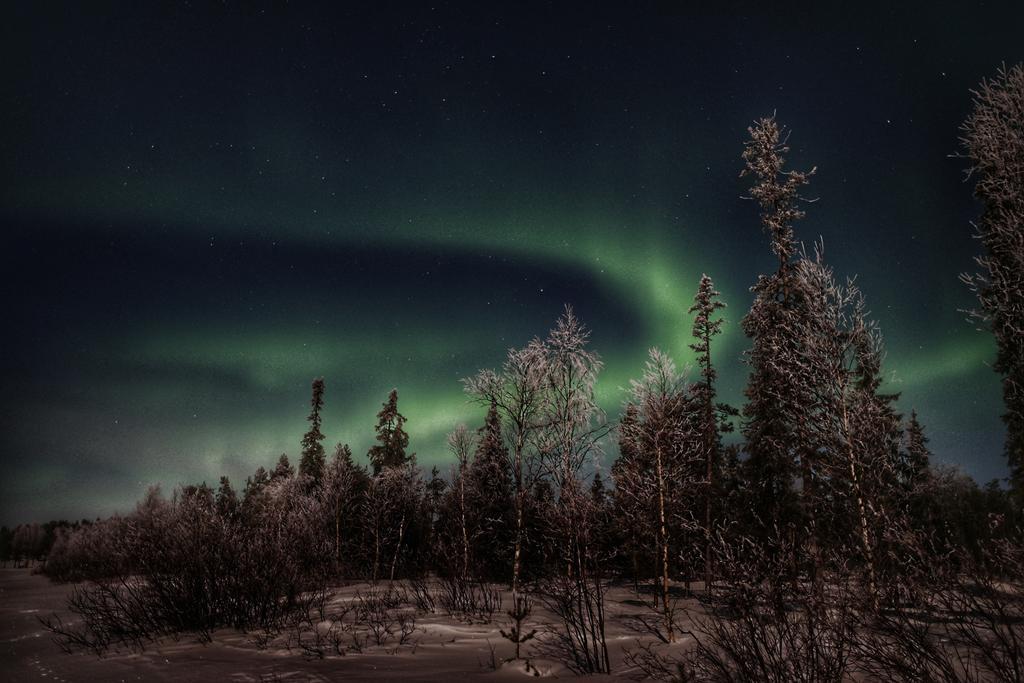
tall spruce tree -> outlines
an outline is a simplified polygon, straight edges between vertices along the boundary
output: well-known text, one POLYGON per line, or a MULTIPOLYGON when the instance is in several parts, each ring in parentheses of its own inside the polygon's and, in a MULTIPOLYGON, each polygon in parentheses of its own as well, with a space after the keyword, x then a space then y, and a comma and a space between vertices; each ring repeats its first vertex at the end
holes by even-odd
POLYGON ((488 578, 499 579, 507 577, 511 566, 510 549, 513 543, 514 512, 513 487, 509 464, 509 454, 503 439, 500 416, 496 403, 492 402, 488 409, 484 424, 478 431, 477 447, 467 475, 467 498, 469 502, 470 522, 479 572, 488 578))
POLYGON ((239 501, 236 493, 231 485, 228 476, 221 476, 216 496, 216 505, 218 513, 225 519, 233 520, 239 512, 239 501))
POLYGON ((310 478, 318 487, 323 476, 325 461, 325 452, 322 442, 325 438, 320 429, 321 425, 320 412, 323 406, 323 397, 325 386, 323 378, 316 378, 312 383, 311 411, 307 419, 310 423, 310 427, 303 437, 301 445, 302 451, 299 467, 299 474, 310 478))
POLYGON ((434 527, 444 494, 448 486, 446 481, 442 477, 438 467, 434 466, 431 470, 431 475, 425 486, 425 503, 428 511, 431 533, 434 527))
POLYGON ((962 276, 978 297, 980 307, 974 316, 992 331, 997 345, 997 354, 993 369, 1001 374, 1005 412, 1003 419, 1007 427, 1005 454, 1010 470, 1010 483, 1019 505, 1024 503, 1024 189, 1024 65, 1019 64, 1011 68, 1001 68, 994 79, 983 81, 974 95, 974 108, 962 127, 962 144, 971 163, 970 175, 976 178, 975 195, 984 205, 976 233, 986 252, 975 259, 982 272, 976 275, 962 276))
POLYGON ((906 427, 904 439, 905 445, 901 460, 900 477, 901 481, 907 489, 912 490, 917 489, 928 477, 931 459, 931 453, 927 445, 929 440, 925 434, 923 425, 919 421, 916 410, 912 410, 911 415, 906 427))
POLYGON ((901 449, 898 473, 900 488, 900 508, 905 516, 906 521, 918 530, 931 530, 934 526, 933 520, 941 518, 941 514, 935 507, 941 503, 934 495, 934 481, 931 460, 932 455, 927 445, 929 440, 915 410, 912 409, 910 418, 903 433, 903 448, 901 449))
POLYGON ((624 540, 630 560, 634 589, 638 595, 642 560, 647 559, 647 552, 651 547, 648 542, 656 536, 652 526, 653 515, 649 514, 650 505, 648 499, 642 492, 645 482, 646 463, 636 438, 640 425, 640 414, 638 405, 628 401, 617 429, 619 453, 611 468, 611 475, 615 486, 613 491, 614 517, 618 534, 624 540))
POLYGON ((599 470, 594 473, 590 489, 590 503, 593 519, 589 523, 593 530, 591 535, 598 554, 604 562, 618 555, 621 545, 616 538, 614 512, 610 493, 599 470))
POLYGON ((333 557, 336 571, 340 573, 355 571, 355 560, 360 550, 360 537, 364 531, 360 514, 369 484, 369 478, 364 468, 354 463, 349 445, 338 443, 330 461, 325 467, 319 497, 330 517, 328 526, 333 542, 333 557))
POLYGON ((607 499, 607 492, 600 471, 596 471, 593 477, 590 490, 591 500, 595 507, 602 508, 606 505, 607 499))
POLYGON ((294 476, 295 472, 294 468, 291 465, 287 454, 282 453, 275 467, 271 474, 271 480, 284 479, 294 476))
POLYGON ((431 470, 430 477, 425 484, 423 502, 423 515, 425 537, 430 553, 430 560, 435 567, 439 567, 443 559, 443 555, 439 548, 444 536, 441 521, 444 506, 445 494, 448 484, 441 475, 438 467, 434 466, 431 470))
POLYGON ((812 458, 815 450, 807 408, 812 399, 794 379, 801 376, 802 339, 800 330, 805 326, 803 301, 795 268, 798 249, 792 224, 805 215, 799 208, 800 190, 814 173, 785 170, 786 136, 773 117, 761 119, 749 129, 750 137, 742 154, 746 166, 740 176, 752 176, 755 181, 749 196, 760 204, 762 227, 769 237, 771 250, 779 262, 775 273, 760 276, 753 288, 754 302, 741 324, 752 345, 746 356, 751 371, 746 393, 743 430, 747 455, 743 473, 753 515, 749 522, 764 537, 795 546, 797 534, 813 517, 808 505, 814 494, 812 458), (795 491, 794 481, 798 474, 803 481, 799 497, 795 491), (779 533, 789 538, 776 538, 779 533))
POLYGON ((397 405, 398 397, 397 390, 392 389, 382 409, 377 415, 378 422, 375 429, 377 443, 369 449, 368 456, 371 463, 374 476, 378 476, 384 468, 401 467, 411 462, 413 455, 406 455, 406 449, 409 443, 409 438, 404 429, 406 419, 398 410, 397 405))
POLYGON ((721 469, 722 446, 720 433, 724 429, 731 429, 729 418, 736 412, 727 406, 716 402, 715 382, 717 374, 712 361, 711 348, 712 338, 720 334, 724 320, 715 314, 727 305, 717 299, 721 294, 715 290, 712 279, 706 274, 702 275, 694 301, 688 312, 696 313, 691 334, 697 341, 689 346, 696 352, 702 380, 693 387, 699 411, 699 433, 701 434, 705 460, 704 523, 705 547, 704 552, 704 571, 705 591, 711 591, 713 566, 712 549, 712 521, 714 500, 717 487, 716 478, 721 469))

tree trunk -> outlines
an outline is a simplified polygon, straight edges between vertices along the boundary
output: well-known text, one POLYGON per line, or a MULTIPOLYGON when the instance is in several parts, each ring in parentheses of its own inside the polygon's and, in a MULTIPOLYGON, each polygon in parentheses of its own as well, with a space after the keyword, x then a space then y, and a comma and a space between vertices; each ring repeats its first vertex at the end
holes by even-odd
POLYGON ((514 469, 516 490, 515 501, 516 527, 515 531, 511 589, 514 602, 518 597, 522 544, 523 537, 525 493, 523 489, 522 464, 522 443, 516 443, 514 469))
POLYGON ((867 563, 869 587, 873 610, 877 612, 879 608, 875 562, 873 550, 870 540, 867 514, 859 479, 857 466, 849 424, 845 395, 845 391, 842 403, 842 419, 846 438, 847 456, 853 490, 858 513, 860 539, 867 563))
POLYGON ((705 506, 705 563, 704 572, 705 594, 710 596, 712 589, 712 573, 713 569, 712 554, 712 530, 711 526, 712 510, 712 496, 714 492, 714 465, 717 453, 717 425, 715 421, 715 412, 713 386, 711 380, 711 339, 710 334, 705 334, 703 340, 706 363, 705 367, 706 387, 705 424, 706 472, 707 482, 705 506))
POLYGON ((335 505, 335 556, 339 569, 341 566, 342 558, 341 558, 340 535, 340 527, 341 507, 340 502, 335 505))
POLYGON ((707 479, 708 483, 707 488, 705 506, 705 563, 704 572, 705 594, 710 596, 712 589, 712 539, 711 514, 713 486, 712 482, 713 472, 712 452, 709 448, 707 455, 707 479))
POLYGON ((801 456, 802 494, 804 511, 807 518, 808 550, 812 559, 811 578, 813 587, 816 592, 821 588, 820 582, 822 574, 822 560, 817 537, 817 521, 814 506, 815 487, 809 458, 806 451, 801 456))
POLYGON ((404 511, 400 519, 398 541, 393 555, 390 572, 390 580, 394 582, 395 573, 398 557, 400 553, 404 536, 405 514, 404 511))
POLYGON ((662 454, 660 446, 655 447, 658 484, 658 492, 661 556, 661 579, 662 599, 667 637, 669 642, 675 642, 672 626, 672 622, 668 598, 668 540, 665 507, 665 489, 663 471, 662 454))
POLYGON ((465 494, 465 480, 466 470, 465 463, 462 463, 460 477, 460 484, 459 488, 460 502, 461 528, 463 547, 463 556, 462 577, 468 576, 469 553, 469 546, 466 519, 465 494))
POLYGON ((372 576, 372 581, 374 584, 377 582, 379 569, 380 557, 380 533, 379 522, 374 534, 374 556, 372 576))

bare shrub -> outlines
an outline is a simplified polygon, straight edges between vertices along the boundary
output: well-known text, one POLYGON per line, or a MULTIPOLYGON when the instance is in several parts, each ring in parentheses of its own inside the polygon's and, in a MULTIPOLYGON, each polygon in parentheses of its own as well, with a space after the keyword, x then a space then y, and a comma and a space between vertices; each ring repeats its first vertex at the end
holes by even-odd
POLYGON ((851 606, 843 600, 820 600, 811 592, 801 597, 778 595, 778 587, 767 586, 739 591, 730 600, 731 617, 695 617, 695 629, 690 633, 695 639, 695 645, 677 665, 679 671, 696 680, 717 681, 754 680, 774 683, 844 681, 851 667, 852 631, 851 606))
POLYGON ((455 575, 440 579, 436 601, 448 615, 469 622, 490 623, 493 619, 495 612, 501 608, 502 600, 501 591, 481 580, 474 580, 463 576, 455 575))
POLYGON ((409 579, 408 583, 412 603, 418 612, 423 613, 429 613, 434 611, 436 606, 436 600, 433 592, 425 579, 421 577, 409 579))
MULTIPOLYGON (((684 632, 695 640, 682 654, 669 651, 658 641, 639 642, 624 655, 637 676, 672 681, 872 681, 970 683, 994 680, 1024 682, 1024 577, 1021 548, 1008 540, 986 542, 978 558, 965 551, 944 561, 945 569, 907 575, 908 586, 900 590, 909 601, 877 609, 860 571, 848 571, 838 552, 825 557, 828 571, 819 581, 770 580, 723 549, 729 580, 722 583, 721 602, 705 614, 692 614, 693 627, 684 632)), ((910 534, 903 541, 923 544, 906 550, 906 557, 932 552, 923 537, 910 534)), ((639 624, 657 623, 653 618, 639 624)))
POLYGON ((162 616, 149 609, 150 603, 146 586, 136 581, 125 580, 121 582, 95 582, 75 588, 68 602, 69 610, 83 621, 83 626, 77 627, 67 626, 59 616, 41 617, 40 622, 51 634, 64 651, 71 652, 77 649, 87 649, 100 656, 113 645, 122 645, 134 651, 141 651, 148 644, 162 636, 173 632, 172 628, 163 623, 162 616))
POLYGON ((899 607, 864 617, 859 625, 856 645, 860 670, 867 675, 893 681, 933 680, 954 683, 994 680, 1024 682, 1024 568, 1021 548, 1007 540, 985 543, 978 559, 965 556, 951 562, 948 570, 932 577, 932 581, 917 592, 917 604, 899 607))
POLYGON ((329 612, 328 605, 333 596, 325 590, 317 590, 305 596, 289 623, 289 636, 287 642, 288 649, 298 648, 307 659, 324 659, 327 654, 345 655, 346 617, 352 612, 351 607, 345 606, 333 613, 329 612))
POLYGON ((658 642, 667 644, 671 642, 670 635, 683 632, 681 625, 682 617, 686 614, 679 606, 678 600, 662 598, 662 604, 660 608, 655 602, 645 603, 650 613, 631 614, 623 618, 623 623, 627 628, 641 635, 654 637, 658 642))
POLYGON ((684 660, 680 658, 660 652, 658 647, 658 643, 649 641, 643 642, 638 640, 635 648, 624 648, 624 659, 627 665, 633 669, 632 677, 638 680, 656 680, 674 683, 690 680, 690 673, 686 668, 684 660))
POLYGON ((321 585, 318 558, 329 557, 313 532, 319 508, 315 499, 304 494, 304 481, 286 478, 268 485, 265 500, 248 524, 219 512, 208 487, 185 487, 169 503, 151 495, 129 518, 101 527, 108 560, 89 569, 100 575, 74 592, 68 607, 83 623, 72 630, 52 619, 44 623, 65 647, 83 646, 98 652, 120 644, 136 650, 161 637, 192 632, 204 641, 216 627, 280 631, 294 612, 302 608, 301 595, 321 585))
POLYGON ((488 648, 489 656, 486 662, 478 661, 481 667, 495 672, 499 667, 499 663, 494 646, 489 640, 486 641, 488 648))
POLYGON ((736 547, 723 543, 718 552, 721 581, 716 602, 707 604, 704 611, 686 611, 693 625, 683 632, 693 639, 693 644, 681 654, 663 654, 658 643, 640 644, 626 654, 626 660, 643 674, 663 680, 802 682, 838 682, 847 680, 854 663, 854 632, 857 614, 869 610, 855 574, 847 571, 838 559, 826 580, 819 582, 792 579, 781 565, 787 562, 788 552, 778 553, 776 561, 760 557, 752 565, 736 547))
POLYGON ((331 594, 325 591, 314 591, 303 597, 299 608, 288 621, 286 629, 278 637, 289 650, 297 650, 308 659, 322 659, 329 655, 342 656, 349 652, 362 653, 369 647, 381 647, 393 654, 401 647, 417 645, 413 637, 417 629, 416 616, 413 611, 405 609, 408 595, 403 590, 390 586, 386 588, 372 587, 365 591, 356 593, 351 601, 335 603, 331 594))
POLYGON ((372 588, 364 593, 356 593, 353 628, 363 630, 371 642, 378 646, 385 646, 396 640, 398 645, 408 644, 416 628, 415 614, 410 611, 399 609, 406 604, 405 597, 393 585, 385 589, 372 588))
POLYGON ((544 656, 556 658, 576 674, 606 673, 610 671, 610 662, 605 638, 604 583, 596 576, 577 576, 559 576, 544 583, 540 595, 541 602, 561 621, 558 625, 549 625, 542 630, 537 640, 536 651, 544 656))

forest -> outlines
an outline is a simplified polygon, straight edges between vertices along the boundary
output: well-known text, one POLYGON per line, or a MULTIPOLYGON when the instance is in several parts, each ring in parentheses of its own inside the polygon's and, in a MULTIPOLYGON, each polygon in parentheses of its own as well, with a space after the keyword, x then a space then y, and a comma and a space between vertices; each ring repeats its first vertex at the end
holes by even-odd
POLYGON ((503 641, 490 650, 494 669, 512 661, 539 676, 538 661, 555 661, 574 674, 612 674, 672 681, 1024 681, 1024 65, 1002 69, 979 86, 961 132, 962 156, 982 212, 975 225, 980 249, 977 273, 962 276, 979 302, 971 320, 994 336, 1005 408, 1007 480, 980 485, 957 469, 931 462, 926 417, 904 407, 885 385, 883 338, 855 281, 832 272, 821 244, 805 242, 798 231, 815 171, 787 168, 790 132, 772 116, 751 125, 739 165, 776 269, 752 277, 753 304, 742 317, 749 374, 742 406, 727 405, 718 397, 715 359, 725 306, 710 276, 701 276, 692 302, 680 302, 680 315, 688 315, 697 362, 689 370, 655 347, 637 371, 618 419, 608 418, 594 397, 604 364, 570 305, 547 333, 508 351, 502 366, 462 379, 466 398, 479 407, 480 423, 456 426, 448 438, 452 471, 422 470, 412 449, 395 389, 377 413, 376 442, 362 458, 343 443, 329 449, 321 412, 330 395, 323 377, 312 380, 308 426, 297 456, 258 467, 244 483, 188 484, 167 493, 153 486, 130 513, 92 521, 27 524, 0 532, 0 560, 37 566, 52 581, 75 584, 66 607, 75 618, 40 617, 52 637, 69 651, 139 651, 181 635, 209 642, 221 628, 247 633, 262 648, 283 642, 298 655, 317 660, 370 651, 414 651, 422 615, 442 613, 459 622, 497 624, 503 641), (612 590, 631 599, 628 643, 610 647, 612 590), (601 454, 614 456, 606 472, 595 465, 601 454), (335 600, 344 587, 357 591, 351 600, 335 600))

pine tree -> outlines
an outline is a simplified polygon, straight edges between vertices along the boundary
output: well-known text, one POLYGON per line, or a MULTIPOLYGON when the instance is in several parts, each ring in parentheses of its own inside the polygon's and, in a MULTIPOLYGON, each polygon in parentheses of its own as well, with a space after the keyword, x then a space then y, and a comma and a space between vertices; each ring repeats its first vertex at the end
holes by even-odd
POLYGON ((333 552, 335 564, 338 571, 353 570, 353 562, 361 549, 359 541, 362 531, 360 514, 368 486, 368 476, 364 468, 353 462, 351 450, 348 445, 338 443, 330 462, 326 465, 319 494, 326 510, 330 512, 329 528, 333 541, 333 552))
POLYGON ((438 467, 434 466, 431 470, 431 474, 425 485, 423 501, 422 521, 425 535, 426 547, 430 549, 430 561, 436 568, 444 558, 441 546, 444 541, 444 531, 442 524, 445 505, 446 492, 448 484, 441 475, 438 467))
POLYGON ((218 489, 216 496, 216 506, 219 514, 226 519, 233 519, 236 515, 239 509, 239 502, 236 493, 232 487, 227 476, 221 476, 218 489))
POLYGON ((315 485, 319 485, 323 475, 325 460, 325 452, 322 442, 325 437, 320 431, 321 423, 320 412, 323 406, 323 396, 325 387, 323 378, 316 378, 312 383, 311 412, 307 419, 310 423, 310 427, 303 437, 301 446, 302 452, 299 467, 300 475, 310 477, 315 485))
POLYGON ((635 592, 639 594, 640 564, 647 547, 646 540, 655 537, 650 525, 653 516, 649 514, 645 496, 641 493, 644 479, 644 465, 635 436, 639 427, 639 408, 631 401, 626 407, 617 429, 618 434, 619 456, 612 464, 611 473, 614 484, 614 516, 619 534, 624 541, 629 554, 635 592))
POLYGON ((398 412, 397 404, 398 398, 397 390, 392 390, 381 411, 377 414, 376 439, 378 443, 369 449, 368 456, 372 465, 373 476, 378 476, 384 468, 393 467, 403 467, 412 461, 414 454, 407 455, 405 451, 409 443, 409 438, 404 429, 406 418, 398 412))
POLYGON ((528 578, 536 579, 541 577, 550 576, 552 572, 559 571, 560 550, 559 546, 560 532, 557 528, 558 506, 553 486, 548 478, 538 478, 533 481, 532 488, 527 494, 524 506, 523 545, 523 556, 525 560, 522 572, 528 578))
POLYGON ((270 480, 270 475, 263 466, 259 466, 251 477, 247 477, 246 484, 243 496, 243 499, 247 499, 251 496, 257 494, 270 480))
POLYGON ((973 111, 963 125, 962 144, 971 163, 970 174, 977 178, 974 195, 983 202, 983 212, 976 233, 986 252, 975 259, 981 270, 981 274, 962 276, 978 298, 981 308, 974 317, 993 332, 998 352, 992 368, 1001 375, 1007 432, 1005 452, 1010 471, 1010 484, 1019 503, 1024 503, 1024 341, 1024 242, 1024 63, 1010 68, 1001 68, 994 79, 983 81, 974 95, 973 111))
POLYGON ((752 289, 756 299, 741 325, 753 344, 746 357, 752 370, 746 391, 743 432, 747 457, 744 476, 753 514, 748 523, 759 530, 763 537, 795 547, 798 533, 814 522, 810 502, 814 498, 813 461, 816 446, 811 436, 812 424, 806 409, 814 402, 805 385, 793 381, 803 377, 801 365, 803 351, 801 330, 806 326, 804 304, 795 271, 797 248, 792 224, 805 215, 798 207, 800 189, 807 184, 814 172, 785 171, 786 136, 773 117, 759 120, 749 131, 751 137, 742 153, 746 165, 740 176, 754 175, 755 183, 749 194, 761 206, 761 223, 770 240, 771 250, 778 260, 777 272, 760 277, 752 289), (795 491, 794 481, 798 475, 803 480, 799 497, 795 491))
POLYGON ((905 431, 905 446, 901 463, 900 473, 903 484, 909 490, 917 489, 928 477, 931 459, 931 453, 927 446, 929 440, 925 434, 924 429, 918 419, 917 412, 913 409, 905 431))
POLYGON ((293 477, 295 473, 294 469, 290 464, 287 454, 282 454, 279 458, 278 462, 271 474, 271 480, 274 480, 293 477))
POLYGON ((605 561, 614 557, 618 554, 620 545, 617 541, 614 514, 611 495, 606 486, 600 471, 595 471, 590 488, 590 503, 593 519, 589 524, 593 530, 591 535, 597 555, 605 561))
POLYGON ((492 402, 488 409, 484 424, 478 431, 477 446, 467 474, 467 498, 469 502, 470 524, 479 569, 484 576, 495 579, 507 577, 512 564, 509 550, 513 545, 514 507, 508 452, 503 439, 500 417, 496 403, 492 402))
POLYGON ((942 512, 935 507, 942 504, 934 496, 935 482, 931 462, 932 455, 927 445, 929 441, 915 411, 912 409, 910 418, 903 433, 903 447, 900 453, 898 476, 900 487, 900 508, 914 529, 930 531, 935 527, 934 520, 942 517, 942 512))
POLYGON ((426 485, 425 495, 425 499, 430 516, 431 528, 433 528, 433 524, 436 519, 437 513, 441 505, 441 501, 447 487, 445 480, 440 475, 439 467, 434 466, 431 470, 431 476, 426 485))
POLYGON ((262 506, 264 490, 271 480, 271 475, 262 465, 256 469, 253 475, 247 478, 240 509, 242 514, 247 521, 254 519, 258 514, 262 506))
POLYGON ((720 472, 722 452, 721 433, 722 429, 731 429, 729 418, 737 411, 716 402, 715 382, 717 373, 712 362, 711 349, 712 338, 720 334, 724 319, 715 317, 716 311, 725 308, 725 304, 716 298, 720 295, 709 276, 703 273, 693 303, 688 312, 696 313, 691 333, 697 341, 689 346, 696 352, 702 380, 693 388, 700 412, 700 428, 705 456, 704 527, 705 542, 704 557, 705 564, 704 571, 705 591, 710 593, 712 582, 712 509, 717 486, 716 475, 720 472))
POLYGON ((590 490, 591 501, 596 508, 600 509, 604 507, 606 503, 607 493, 603 480, 599 471, 595 471, 590 490))

